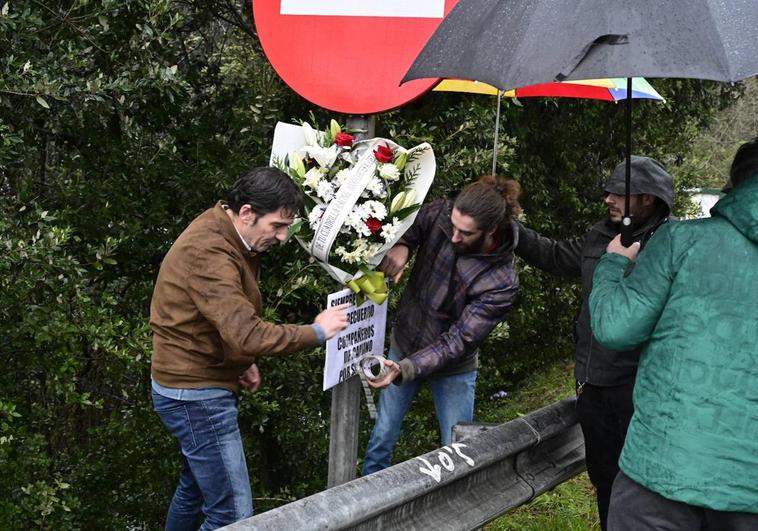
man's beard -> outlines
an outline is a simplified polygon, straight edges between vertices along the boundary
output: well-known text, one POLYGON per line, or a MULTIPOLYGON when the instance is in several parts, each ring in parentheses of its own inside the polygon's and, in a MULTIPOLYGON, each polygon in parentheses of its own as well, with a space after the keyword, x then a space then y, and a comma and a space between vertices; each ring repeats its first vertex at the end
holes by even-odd
POLYGON ((476 240, 468 243, 458 242, 460 243, 452 243, 453 249, 456 255, 462 255, 477 254, 482 252, 486 235, 483 230, 481 234, 476 240))

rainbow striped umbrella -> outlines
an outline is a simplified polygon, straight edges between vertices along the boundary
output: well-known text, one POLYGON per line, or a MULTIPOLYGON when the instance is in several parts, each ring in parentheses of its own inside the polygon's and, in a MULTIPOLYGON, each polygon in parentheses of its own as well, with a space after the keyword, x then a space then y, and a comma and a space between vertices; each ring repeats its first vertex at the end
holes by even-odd
MULTIPOLYGON (((615 102, 627 98, 627 83, 626 78, 609 78, 605 79, 597 79, 544 83, 501 92, 503 96, 513 98, 536 97, 561 97, 602 100, 615 102)), ((465 92, 492 95, 500 93, 496 87, 482 82, 456 79, 444 79, 433 90, 443 91, 465 92)), ((649 99, 665 101, 663 97, 659 94, 645 78, 637 77, 632 79, 632 99, 649 99)))
MULTIPOLYGON (((433 90, 442 91, 464 92, 498 96, 493 153, 492 175, 496 170, 497 150, 500 116, 500 102, 502 96, 514 98, 535 97, 560 97, 601 100, 614 102, 627 98, 628 86, 628 78, 608 78, 604 79, 595 79, 545 83, 502 91, 493 86, 483 82, 458 79, 443 79, 433 90)), ((660 101, 666 101, 652 86, 647 80, 641 77, 631 78, 632 99, 648 99, 660 101)), ((627 134, 631 134, 630 124, 627 134)), ((628 144, 632 143, 629 137, 628 144)))

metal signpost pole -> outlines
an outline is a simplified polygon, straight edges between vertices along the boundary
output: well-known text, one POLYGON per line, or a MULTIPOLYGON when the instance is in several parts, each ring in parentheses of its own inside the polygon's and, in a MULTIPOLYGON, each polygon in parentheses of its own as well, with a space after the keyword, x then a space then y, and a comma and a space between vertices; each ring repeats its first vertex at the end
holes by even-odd
MULTIPOLYGON (((355 376, 333 387, 332 393, 329 454, 328 475, 328 489, 355 479, 358 450, 358 441, 361 383, 360 377, 355 376)), ((367 132, 356 135, 357 139, 370 138, 375 137, 375 115, 350 115, 347 119, 347 129, 360 129, 367 132)))

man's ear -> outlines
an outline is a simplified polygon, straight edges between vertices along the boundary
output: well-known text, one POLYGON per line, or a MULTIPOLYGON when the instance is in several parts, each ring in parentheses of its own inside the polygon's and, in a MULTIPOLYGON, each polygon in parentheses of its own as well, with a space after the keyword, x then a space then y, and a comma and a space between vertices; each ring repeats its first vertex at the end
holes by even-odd
POLYGON ((654 195, 650 194, 642 194, 642 202, 643 206, 648 207, 654 206, 656 202, 656 198, 654 195))
POLYGON ((241 220, 245 223, 251 223, 255 221, 256 217, 255 212, 249 204, 245 204, 240 207, 238 215, 241 220))

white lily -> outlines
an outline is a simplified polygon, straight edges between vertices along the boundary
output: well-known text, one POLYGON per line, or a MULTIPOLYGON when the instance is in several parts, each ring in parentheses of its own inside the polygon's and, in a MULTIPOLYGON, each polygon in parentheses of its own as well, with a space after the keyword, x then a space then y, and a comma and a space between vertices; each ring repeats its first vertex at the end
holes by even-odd
POLYGON ((319 183, 322 182, 324 174, 317 168, 311 168, 305 175, 303 185, 312 189, 313 190, 317 190, 319 183))
POLYGON ((395 158, 394 164, 398 167, 398 169, 402 171, 407 163, 408 157, 408 151, 401 147, 398 147, 398 151, 401 153, 395 158))
POLYGON ((401 191, 393 197, 390 207, 390 214, 397 212, 414 204, 416 197, 416 191, 412 189, 409 190, 401 191))
POLYGON ((289 167, 300 177, 304 177, 305 173, 305 169, 304 164, 301 157, 297 151, 292 151, 289 156, 289 167))
POLYGON ((315 146, 309 146, 305 148, 309 157, 315 160, 321 168, 328 170, 335 162, 340 152, 338 146, 334 145, 326 148, 317 145, 315 146))
POLYGON ((332 138, 336 138, 337 134, 341 133, 341 128, 339 124, 333 119, 331 119, 330 124, 330 131, 332 138))
POLYGON ((317 132, 307 122, 303 122, 302 126, 304 138, 306 142, 309 146, 317 146, 318 144, 319 136, 317 132))

